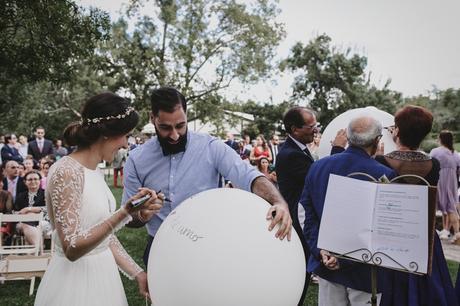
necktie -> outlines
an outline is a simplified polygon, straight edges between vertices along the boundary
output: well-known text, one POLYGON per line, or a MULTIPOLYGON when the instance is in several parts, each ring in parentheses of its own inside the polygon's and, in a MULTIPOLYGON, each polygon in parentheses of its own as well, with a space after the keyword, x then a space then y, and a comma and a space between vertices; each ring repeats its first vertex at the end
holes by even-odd
POLYGON ((309 152, 308 148, 305 148, 303 151, 309 158, 313 160, 313 159, 310 152, 309 152))
POLYGON ((43 150, 43 143, 41 140, 39 143, 38 141, 38 147, 41 154, 43 150))

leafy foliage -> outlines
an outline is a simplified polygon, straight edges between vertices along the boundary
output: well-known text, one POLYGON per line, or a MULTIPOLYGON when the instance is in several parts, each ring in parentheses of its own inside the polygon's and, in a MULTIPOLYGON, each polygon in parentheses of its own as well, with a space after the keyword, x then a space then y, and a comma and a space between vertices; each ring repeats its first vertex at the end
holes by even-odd
POLYGON ((348 109, 373 105, 390 112, 395 111, 395 104, 400 102, 401 94, 389 90, 389 80, 382 89, 371 86, 369 80, 366 80, 365 70, 367 63, 367 57, 351 54, 351 50, 340 51, 331 46, 331 38, 325 34, 322 34, 312 40, 306 45, 298 43, 292 48, 290 56, 281 64, 281 69, 288 69, 298 73, 293 84, 293 100, 298 101, 307 100, 307 105, 318 113, 318 119, 323 125, 327 125, 334 117, 348 109))
POLYGON ((7 0, 2 2, 0 9, 0 80, 2 84, 19 81, 37 81, 49 79, 56 82, 67 80, 72 71, 72 61, 76 58, 88 56, 92 53, 97 41, 107 38, 108 30, 110 25, 107 13, 96 9, 91 9, 87 12, 76 5, 73 1, 61 0, 37 0, 33 1, 17 0, 7 0))

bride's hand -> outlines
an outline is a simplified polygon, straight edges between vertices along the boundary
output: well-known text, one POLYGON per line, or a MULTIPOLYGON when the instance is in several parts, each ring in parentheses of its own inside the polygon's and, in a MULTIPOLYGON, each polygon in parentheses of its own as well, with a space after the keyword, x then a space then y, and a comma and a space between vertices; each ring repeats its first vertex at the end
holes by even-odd
POLYGON ((146 272, 142 271, 143 272, 138 273, 135 279, 136 279, 138 286, 140 295, 145 298, 148 298, 151 303, 151 299, 149 294, 148 285, 147 276, 146 272))
POLYGON ((139 188, 139 192, 128 200, 125 205, 125 208, 128 213, 132 215, 142 212, 143 219, 150 219, 153 214, 159 212, 163 205, 164 195, 158 194, 154 191, 150 189, 142 187, 143 188, 139 188), (134 207, 132 202, 147 195, 151 197, 143 203, 138 206, 134 207))

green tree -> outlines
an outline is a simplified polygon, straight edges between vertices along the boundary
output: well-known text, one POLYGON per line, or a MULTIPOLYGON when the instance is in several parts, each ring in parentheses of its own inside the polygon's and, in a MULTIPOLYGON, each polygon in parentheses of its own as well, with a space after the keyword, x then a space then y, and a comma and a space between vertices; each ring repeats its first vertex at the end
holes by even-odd
POLYGON ((307 105, 318 112, 318 119, 323 125, 327 125, 334 117, 348 109, 372 105, 393 113, 396 104, 401 100, 401 95, 389 89, 389 79, 382 90, 370 85, 369 78, 366 78, 365 70, 367 63, 367 58, 356 54, 351 54, 350 48, 342 52, 331 46, 331 39, 325 33, 311 40, 305 47, 301 42, 294 45, 289 56, 281 65, 281 69, 288 69, 297 73, 293 86, 293 97, 295 101, 307 101, 307 105))
POLYGON ((279 104, 269 103, 259 104, 253 101, 247 101, 241 105, 241 111, 247 113, 254 115, 255 119, 253 123, 249 125, 245 133, 249 134, 253 139, 257 134, 262 134, 268 139, 277 132, 284 134, 282 119, 285 112, 289 108, 293 106, 293 102, 286 101, 279 104))
POLYGON ((98 41, 107 38, 110 23, 107 13, 97 9, 84 10, 76 5, 74 1, 64 0, 37 0, 33 1, 17 0, 5 0, 0 7, 0 84, 9 84, 17 82, 24 82, 45 80, 49 79, 56 82, 67 80, 72 71, 72 63, 75 58, 88 56, 92 53, 98 41))
POLYGON ((151 16, 140 16, 135 9, 144 1, 134 1, 129 14, 130 18, 137 18, 135 29, 130 31, 127 21, 123 19, 116 22, 113 27, 112 40, 101 48, 103 70, 116 80, 115 87, 124 89, 130 92, 137 107, 147 108, 149 92, 153 87, 166 85, 175 87, 182 91, 192 106, 189 112, 189 119, 199 118, 203 121, 218 120, 222 110, 221 106, 224 101, 221 95, 223 89, 227 88, 233 80, 238 79, 245 83, 252 83, 269 75, 272 68, 271 62, 275 48, 284 34, 281 24, 275 22, 274 17, 279 13, 275 1, 264 0, 254 1, 252 6, 229 0, 165 0, 155 2, 157 10, 151 16))

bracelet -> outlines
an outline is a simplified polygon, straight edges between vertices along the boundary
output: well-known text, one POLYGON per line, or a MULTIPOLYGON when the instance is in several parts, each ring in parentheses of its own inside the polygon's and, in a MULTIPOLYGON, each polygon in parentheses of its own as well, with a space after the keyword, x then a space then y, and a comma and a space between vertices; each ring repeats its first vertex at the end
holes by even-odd
POLYGON ((114 229, 112 225, 111 225, 109 221, 105 220, 104 222, 105 224, 106 222, 107 226, 108 224, 111 230, 111 234, 114 234, 114 229))
POLYGON ((137 213, 138 220, 142 222, 143 223, 147 223, 148 221, 149 220, 145 220, 141 215, 141 211, 139 210, 137 213))

